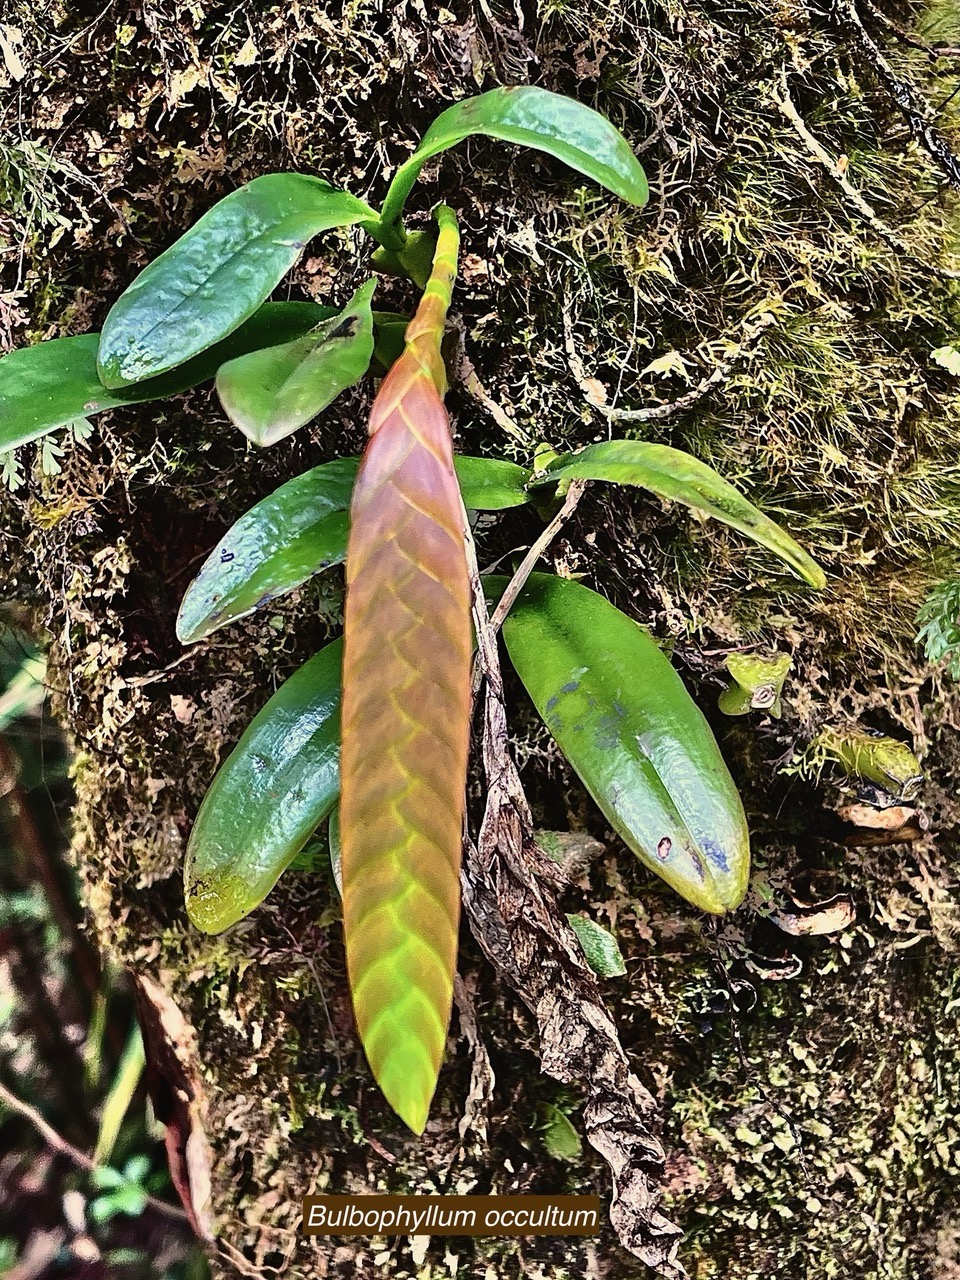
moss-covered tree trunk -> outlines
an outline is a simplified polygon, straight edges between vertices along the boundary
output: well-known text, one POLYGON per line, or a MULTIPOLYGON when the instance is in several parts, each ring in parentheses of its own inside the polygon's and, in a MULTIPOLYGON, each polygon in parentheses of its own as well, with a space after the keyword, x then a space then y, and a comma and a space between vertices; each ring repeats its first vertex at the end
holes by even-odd
MULTIPOLYGON (((3 18, 0 347, 97 327, 123 286, 223 193, 263 171, 299 167, 375 200, 428 121, 454 98, 501 83, 538 82, 603 109, 629 134, 653 180, 651 205, 636 212, 533 153, 473 142, 426 174, 414 199, 424 214, 441 195, 463 220, 463 280, 456 299, 474 372, 449 398, 463 451, 528 459, 537 440, 569 446, 636 433, 692 449, 788 524, 831 572, 829 589, 816 596, 738 536, 628 491, 590 490, 547 557, 655 628, 714 726, 750 813, 756 870, 745 906, 721 923, 700 917, 640 868, 608 831, 516 688, 508 685, 514 750, 538 826, 583 834, 561 905, 615 930, 629 971, 603 988, 631 1064, 657 1102, 649 1121, 666 1147, 662 1211, 685 1231, 679 1257, 695 1277, 848 1276, 945 1280, 960 1268, 958 883, 954 867, 960 700, 915 649, 913 615, 929 584, 951 567, 959 517, 957 378, 929 357, 957 335, 957 59, 928 49, 960 44, 953 0, 928 13, 908 4, 730 3, 453 0, 448 8, 416 3, 55 5, 48 11, 14 0, 3 18), (894 735, 923 759, 928 832, 908 842, 870 844, 835 815, 838 793, 808 745, 822 726, 853 723, 894 735), (782 715, 725 719, 715 708, 726 653, 760 648, 792 653, 782 715), (836 896, 853 903, 798 937, 797 906, 836 896), (620 414, 681 402, 645 419, 620 414)), ((262 908, 223 937, 206 938, 186 924, 179 875, 185 840, 204 789, 253 711, 340 622, 341 583, 334 573, 184 653, 172 626, 184 586, 227 525, 280 481, 323 459, 360 449, 368 385, 277 448, 252 453, 222 416, 210 389, 98 418, 89 441, 21 451, 22 484, 3 499, 5 594, 32 602, 51 635, 56 708, 77 744, 75 852, 98 943, 137 974, 177 1048, 156 1065, 195 1073, 195 1097, 167 1096, 171 1112, 207 1136, 218 1275, 639 1276, 646 1270, 607 1227, 597 1241, 318 1241, 298 1238, 300 1196, 314 1190, 598 1191, 608 1204, 610 1170, 589 1147, 563 1161, 543 1123, 559 1109, 578 1127, 581 1094, 540 1073, 535 1022, 463 927, 460 975, 476 1020, 455 1017, 438 1098, 423 1142, 410 1139, 369 1079, 352 1027, 336 902, 322 864, 289 872, 262 908)), ((294 277, 294 295, 344 301, 367 270, 361 237, 331 235, 311 245, 294 277)), ((483 565, 530 543, 543 526, 524 511, 484 522, 477 535, 483 565)), ((204 1199, 203 1147, 195 1135, 184 1168, 204 1199)), ((378 305, 410 307, 408 287, 385 280, 378 305)))

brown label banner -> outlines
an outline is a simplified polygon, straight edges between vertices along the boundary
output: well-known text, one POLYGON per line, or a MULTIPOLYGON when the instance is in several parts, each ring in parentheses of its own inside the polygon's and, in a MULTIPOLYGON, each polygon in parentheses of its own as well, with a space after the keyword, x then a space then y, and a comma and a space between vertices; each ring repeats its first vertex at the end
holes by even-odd
POLYGON ((304 1197, 302 1233, 309 1236, 332 1235, 359 1236, 390 1235, 515 1236, 535 1235, 556 1236, 592 1236, 599 1233, 600 1211, 599 1196, 580 1195, 529 1195, 505 1196, 463 1195, 320 1195, 304 1197))

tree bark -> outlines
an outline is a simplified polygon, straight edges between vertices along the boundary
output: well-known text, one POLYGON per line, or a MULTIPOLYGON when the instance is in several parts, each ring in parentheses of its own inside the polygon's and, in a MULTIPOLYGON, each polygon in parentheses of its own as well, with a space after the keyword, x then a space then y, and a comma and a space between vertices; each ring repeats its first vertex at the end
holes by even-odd
MULTIPOLYGON (((438 1095, 423 1142, 406 1135, 372 1086, 352 1026, 335 894, 323 866, 289 872, 261 908, 221 938, 202 937, 185 919, 179 869, 192 819, 214 771, 275 686, 340 626, 341 587, 335 571, 184 653, 173 635, 178 599, 224 528, 281 481, 327 458, 360 452, 369 382, 273 450, 249 453, 206 387, 168 402, 101 415, 85 445, 68 442, 55 475, 32 446, 20 451, 26 481, 2 499, 6 595, 29 601, 50 636, 53 704, 76 744, 74 849, 97 945, 139 976, 156 1088, 166 1088, 174 1166, 221 1276, 642 1275, 652 1256, 610 1208, 612 1181, 650 1180, 650 1210, 682 1230, 678 1259, 697 1280, 810 1275, 945 1280, 960 1266, 956 1186, 960 1113, 955 845, 958 701, 954 687, 917 652, 913 616, 929 584, 956 566, 958 381, 928 357, 956 335, 956 60, 930 55, 926 44, 957 44, 942 17, 905 4, 731 6, 686 3, 417 3, 85 7, 40 14, 15 0, 0 91, 12 141, 1 145, 1 346, 94 329, 135 274, 229 189, 271 169, 313 171, 375 202, 430 120, 455 98, 503 83, 536 82, 598 107, 626 131, 651 176, 651 204, 634 211, 536 153, 473 140, 426 172, 410 206, 423 218, 439 198, 456 207, 463 227, 462 281, 455 296, 470 365, 449 398, 461 451, 530 460, 536 441, 567 448, 630 433, 691 449, 787 524, 831 574, 818 596, 737 535, 629 490, 589 488, 546 560, 586 580, 672 645, 675 662, 715 729, 751 817, 755 870, 745 906, 721 922, 702 918, 646 873, 612 835, 505 672, 510 744, 537 828, 579 832, 583 850, 545 897, 561 937, 565 911, 586 914, 616 932, 629 974, 597 987, 625 1057, 592 1060, 648 1103, 646 1154, 636 1133, 559 1162, 543 1139, 546 1108, 560 1108, 587 1139, 611 1119, 583 1079, 561 1077, 569 1009, 558 1002, 551 1045, 511 975, 463 925, 458 1005, 438 1095), (383 1191, 600 1192, 606 1221, 598 1239, 302 1240, 297 1231, 305 1193, 383 1191), (820 727, 855 723, 907 741, 925 765, 922 839, 874 844, 836 816, 840 782, 806 750, 820 727), (783 717, 724 718, 715 708, 729 651, 791 652, 783 717), (839 895, 854 905, 833 933, 790 932, 815 903, 839 895)), ((344 301, 369 270, 360 232, 312 243, 292 278, 291 295, 344 301)), ((484 521, 476 533, 481 568, 535 541, 544 523, 525 509, 484 521)), ((411 311, 411 288, 384 278, 375 305, 411 311)), ((478 751, 470 817, 483 861, 483 779, 478 751)), ((479 913, 490 907, 475 859, 466 870, 479 913)), ((666 1227, 659 1267, 678 1275, 666 1227)), ((519 835, 510 854, 536 878, 519 835)))

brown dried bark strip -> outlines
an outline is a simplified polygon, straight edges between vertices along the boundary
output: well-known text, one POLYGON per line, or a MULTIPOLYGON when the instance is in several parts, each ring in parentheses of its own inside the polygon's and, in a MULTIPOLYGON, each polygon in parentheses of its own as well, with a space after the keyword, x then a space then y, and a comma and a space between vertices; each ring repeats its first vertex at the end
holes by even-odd
POLYGON ((557 901, 561 874, 534 842, 531 815, 509 747, 496 646, 479 583, 471 541, 467 550, 474 584, 474 616, 479 642, 479 664, 486 678, 483 724, 483 762, 489 791, 477 843, 466 841, 462 896, 472 930, 489 961, 520 996, 537 1020, 543 1070, 561 1083, 576 1085, 587 1093, 583 1113, 587 1138, 611 1168, 614 1189, 609 1218, 623 1245, 663 1276, 678 1280, 687 1274, 676 1258, 681 1232, 656 1208, 665 1152, 649 1127, 655 1115, 655 1100, 633 1073, 595 979, 557 901))

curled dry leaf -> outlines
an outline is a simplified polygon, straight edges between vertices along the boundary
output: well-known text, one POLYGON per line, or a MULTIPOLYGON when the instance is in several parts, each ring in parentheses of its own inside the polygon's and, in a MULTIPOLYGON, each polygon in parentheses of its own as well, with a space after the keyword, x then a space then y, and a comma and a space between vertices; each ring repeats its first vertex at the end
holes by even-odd
POLYGON ((774 913, 769 919, 784 932, 794 936, 826 935, 843 931, 854 923, 856 916, 856 908, 852 898, 845 894, 838 894, 831 898, 815 904, 793 903, 793 910, 774 913))
POLYGON ((584 1090, 582 1127, 589 1142, 608 1164, 614 1185, 609 1217, 622 1245, 667 1280, 680 1280, 688 1274, 677 1259, 681 1232, 659 1209, 659 1189, 665 1152, 652 1130, 657 1110, 654 1098, 635 1075, 575 935, 558 905, 562 874, 534 842, 529 808, 510 751, 496 643, 488 618, 472 545, 468 545, 474 593, 480 667, 485 677, 483 759, 488 789, 484 816, 476 845, 467 840, 462 885, 464 906, 475 938, 499 974, 512 986, 537 1021, 542 1070, 559 1081, 584 1090))
POLYGON ((788 954, 781 957, 771 957, 755 955, 748 957, 745 961, 745 966, 750 972, 767 981, 783 981, 790 980, 799 976, 803 969, 803 963, 799 956, 788 954))
POLYGON ((204 1102, 193 1030, 174 1001, 164 989, 145 974, 134 974, 137 1015, 144 1041, 147 1087, 156 1117, 165 1126, 165 1139, 171 1178, 194 1230, 205 1240, 213 1240, 213 1224, 211 1214, 211 1155, 202 1121, 204 1102))
POLYGON ((845 837, 843 842, 846 847, 854 848, 883 847, 899 844, 912 843, 923 839, 929 829, 929 820, 925 814, 918 813, 916 817, 907 821, 904 825, 889 829, 860 829, 845 837))
POLYGON ((911 825, 923 833, 929 829, 930 822, 927 814, 915 808, 901 805, 894 805, 884 808, 862 803, 852 803, 837 809, 838 815, 843 821, 858 827, 871 830, 892 832, 911 825))

